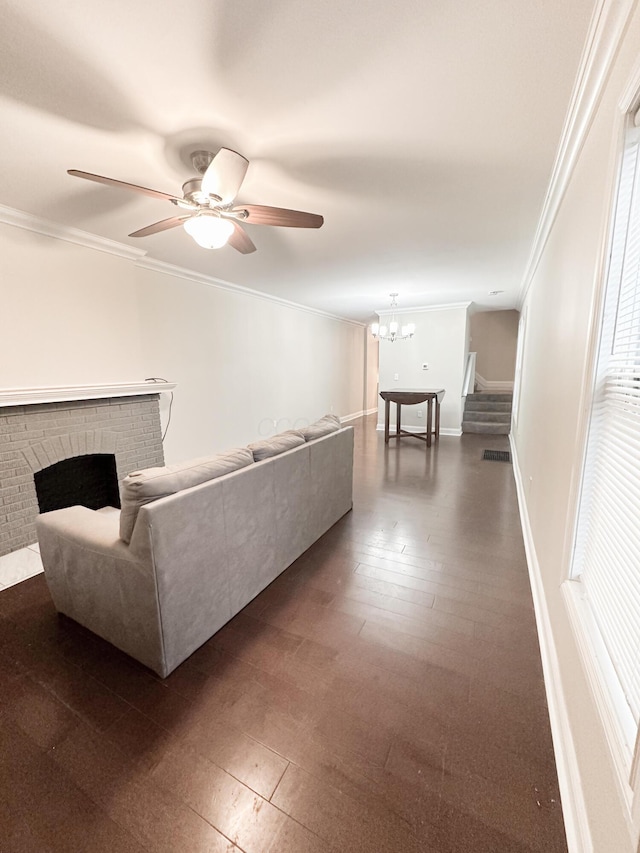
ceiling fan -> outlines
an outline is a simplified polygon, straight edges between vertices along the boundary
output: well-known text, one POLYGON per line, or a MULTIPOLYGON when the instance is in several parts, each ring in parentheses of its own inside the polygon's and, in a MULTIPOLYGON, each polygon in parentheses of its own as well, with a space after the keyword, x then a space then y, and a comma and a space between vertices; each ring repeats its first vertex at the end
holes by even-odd
POLYGON ((257 250, 242 224, 248 224, 310 228, 320 228, 324 221, 321 215, 270 206, 234 203, 250 163, 247 159, 231 149, 221 148, 214 156, 211 152, 199 150, 191 154, 192 164, 199 176, 186 181, 182 187, 183 196, 181 197, 122 181, 79 170, 69 170, 67 174, 111 186, 125 188, 145 195, 166 200, 184 212, 152 224, 129 234, 130 237, 144 237, 182 225, 198 244, 205 248, 219 248, 227 243, 244 255, 257 250))

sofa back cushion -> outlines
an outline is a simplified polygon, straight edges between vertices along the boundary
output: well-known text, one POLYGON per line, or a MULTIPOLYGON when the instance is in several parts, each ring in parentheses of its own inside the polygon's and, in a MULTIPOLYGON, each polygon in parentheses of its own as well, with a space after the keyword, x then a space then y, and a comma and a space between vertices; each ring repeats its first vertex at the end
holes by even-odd
POLYGON ((258 462, 264 459, 274 456, 301 445, 305 443, 304 435, 299 430, 290 430, 248 445, 248 449, 252 452, 254 461, 258 462))
POLYGON ((253 463, 254 459, 249 448, 237 448, 218 455, 200 458, 169 466, 151 468, 131 473, 124 478, 121 485, 120 538, 128 544, 130 541, 140 507, 148 503, 219 477, 253 463))
POLYGON ((340 418, 333 414, 327 414, 314 423, 300 429, 306 442, 324 436, 341 428, 340 418))

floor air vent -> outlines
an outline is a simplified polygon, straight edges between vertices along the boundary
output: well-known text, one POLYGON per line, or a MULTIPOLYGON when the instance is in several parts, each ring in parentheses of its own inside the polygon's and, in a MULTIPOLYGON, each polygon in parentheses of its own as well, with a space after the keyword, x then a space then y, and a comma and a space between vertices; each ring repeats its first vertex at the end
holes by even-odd
POLYGON ((493 450, 485 449, 483 453, 482 459, 492 461, 511 462, 511 455, 510 451, 493 450))

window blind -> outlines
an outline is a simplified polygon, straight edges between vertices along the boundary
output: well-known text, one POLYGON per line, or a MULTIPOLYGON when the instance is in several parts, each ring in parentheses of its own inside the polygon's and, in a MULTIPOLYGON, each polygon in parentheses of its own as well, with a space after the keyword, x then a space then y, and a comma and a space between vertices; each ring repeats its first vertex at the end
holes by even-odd
POLYGON ((630 124, 627 133, 616 204, 596 375, 576 533, 574 576, 581 575, 587 599, 636 724, 640 721, 640 129, 630 124))

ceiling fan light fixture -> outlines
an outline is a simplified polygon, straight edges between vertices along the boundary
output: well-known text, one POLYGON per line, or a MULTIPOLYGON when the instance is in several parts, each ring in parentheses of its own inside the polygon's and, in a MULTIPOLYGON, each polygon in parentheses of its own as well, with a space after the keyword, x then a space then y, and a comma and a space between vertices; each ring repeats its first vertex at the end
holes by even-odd
POLYGON ((200 246, 207 249, 215 249, 220 248, 226 244, 234 230, 234 225, 230 220, 211 215, 197 215, 185 221, 183 226, 185 230, 194 240, 200 246))

